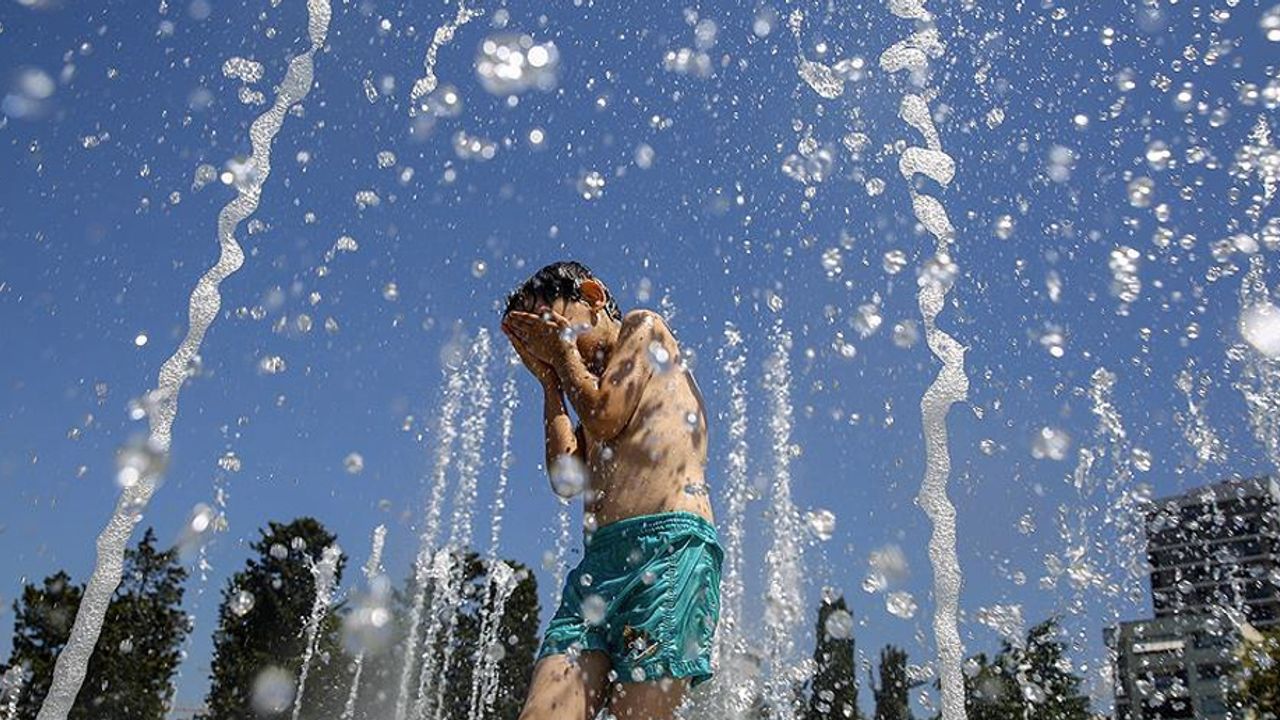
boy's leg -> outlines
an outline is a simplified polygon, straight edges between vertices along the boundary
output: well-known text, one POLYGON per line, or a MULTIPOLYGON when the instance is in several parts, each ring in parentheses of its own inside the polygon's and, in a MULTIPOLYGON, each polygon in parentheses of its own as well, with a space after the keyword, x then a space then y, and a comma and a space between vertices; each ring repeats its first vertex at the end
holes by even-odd
POLYGON ((518 720, 593 720, 603 704, 611 665, 607 655, 601 652, 587 651, 578 654, 577 659, 572 661, 564 654, 549 655, 538 661, 535 667, 528 695, 518 720))
POLYGON ((671 720, 683 700, 688 684, 688 680, 675 680, 668 678, 655 681, 636 683, 624 683, 616 686, 610 698, 609 711, 618 720, 671 720))

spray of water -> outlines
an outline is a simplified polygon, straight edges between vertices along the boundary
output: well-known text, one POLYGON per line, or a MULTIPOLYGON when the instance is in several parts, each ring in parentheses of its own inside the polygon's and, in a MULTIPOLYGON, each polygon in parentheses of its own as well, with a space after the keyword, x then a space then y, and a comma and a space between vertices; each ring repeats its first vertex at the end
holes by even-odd
POLYGON ((437 58, 440 48, 452 41, 458 29, 473 19, 482 15, 483 11, 466 7, 465 0, 460 0, 453 20, 437 28, 426 51, 424 59, 424 75, 416 81, 411 89, 410 116, 417 116, 425 99, 438 87, 438 79, 435 73, 437 58))
POLYGON ((464 553, 471 543, 474 510, 479 476, 484 465, 483 448, 487 432, 488 414, 492 401, 488 370, 492 357, 491 341, 487 329, 481 328, 477 333, 467 367, 468 375, 467 414, 463 421, 458 468, 458 482, 452 508, 453 513, 449 542, 446 550, 451 558, 444 584, 432 597, 431 624, 429 628, 420 686, 423 691, 432 683, 434 687, 434 706, 438 714, 444 710, 444 693, 447 685, 440 679, 447 677, 452 666, 458 617, 457 608, 461 605, 465 571, 464 553), (443 631, 442 652, 438 655, 433 650, 437 623, 443 631))
POLYGON ((501 657, 497 652, 498 632, 505 609, 506 601, 514 590, 516 582, 510 567, 498 560, 506 491, 510 468, 514 458, 511 448, 514 414, 519 407, 515 370, 518 358, 513 355, 507 360, 508 371, 502 387, 499 472, 490 514, 492 524, 486 561, 487 577, 484 600, 481 606, 481 638, 473 665, 476 669, 473 677, 468 716, 469 720, 481 720, 489 712, 496 697, 499 661, 501 657))
POLYGON ((724 344, 718 352, 718 364, 724 371, 729 385, 728 452, 726 457, 723 502, 726 509, 724 522, 724 571, 722 583, 721 619, 717 631, 716 654, 719 696, 714 703, 717 717, 737 717, 746 712, 755 696, 756 673, 748 673, 747 639, 742 626, 744 589, 743 556, 745 532, 746 506, 748 499, 748 443, 747 384, 744 372, 746 364, 746 349, 740 330, 729 323, 724 330, 724 344))
POLYGON ((505 653, 499 634, 506 604, 518 584, 516 573, 507 563, 492 558, 487 564, 489 582, 487 595, 482 611, 483 615, 470 701, 469 720, 482 720, 491 710, 496 699, 499 678, 498 665, 505 653))
POLYGON ((417 655, 423 608, 426 602, 434 561, 434 550, 439 532, 450 463, 457 434, 456 423, 465 387, 465 379, 460 367, 454 366, 448 370, 437 430, 437 443, 431 479, 431 486, 423 529, 420 535, 420 548, 415 560, 414 585, 415 589, 410 611, 409 624, 398 689, 394 720, 405 720, 411 691, 410 686, 417 655))
POLYGON ((298 679, 291 720, 299 720, 306 685, 317 642, 319 628, 330 606, 338 565, 342 555, 341 548, 334 543, 324 549, 320 560, 312 564, 310 569, 313 577, 315 591, 312 609, 305 629, 306 643, 298 679))
MULTIPOLYGON (((378 525, 373 532, 371 552, 367 562, 363 569, 366 583, 371 589, 378 578, 382 573, 382 555, 385 543, 387 530, 385 525, 378 525)), ((342 715, 343 720, 349 720, 354 717, 362 673, 367 648, 362 644, 353 660, 353 674, 351 684, 342 715)))
POLYGON ((802 592, 804 575, 801 539, 802 533, 801 521, 791 496, 791 474, 793 409, 790 393, 790 354, 793 339, 778 320, 770 330, 770 343, 775 350, 768 361, 764 381, 770 401, 770 430, 774 463, 772 480, 770 513, 772 542, 765 558, 766 574, 765 653, 770 664, 770 675, 763 692, 773 717, 790 720, 795 717, 793 698, 795 682, 802 680, 804 666, 794 661, 795 638, 802 636, 803 610, 802 592))
MULTIPOLYGON (((915 175, 921 174, 944 186, 951 182, 956 163, 944 152, 925 97, 910 92, 901 99, 900 117, 923 137, 926 147, 909 147, 900 156, 899 169, 907 183, 915 217, 935 239, 935 256, 921 277, 917 301, 924 321, 927 345, 943 366, 921 399, 926 468, 917 501, 934 526, 928 549, 934 576, 935 607, 933 625, 938 650, 943 720, 963 720, 966 716, 962 670, 963 648, 958 629, 959 596, 962 578, 957 556, 955 510, 946 493, 951 468, 946 419, 951 406, 967 397, 968 381, 964 368, 964 347, 935 324, 956 275, 949 250, 956 234, 943 205, 935 198, 915 189, 915 175)), ((881 68, 890 74, 906 71, 918 76, 927 71, 929 58, 941 56, 945 50, 935 27, 927 27, 888 48, 880 57, 881 68)), ((891 13, 900 18, 926 22, 932 20, 923 0, 895 0, 888 5, 891 13)))
POLYGON ((0 676, 0 720, 18 720, 18 705, 25 682, 25 673, 21 667, 14 666, 7 669, 4 674, 0 676))
POLYGON ((571 522, 569 501, 560 497, 558 501, 557 524, 557 533, 552 560, 552 581, 555 594, 552 607, 558 607, 562 598, 564 582, 567 571, 567 559, 568 551, 571 541, 571 522))
POLYGON ((291 60, 272 106, 255 120, 249 129, 252 149, 248 179, 237 186, 237 196, 220 211, 216 228, 221 252, 217 261, 199 280, 191 293, 188 306, 189 326, 184 339, 159 370, 157 387, 147 395, 149 432, 146 450, 155 460, 144 464, 136 479, 125 487, 110 520, 97 538, 95 568, 87 584, 67 644, 56 660, 50 689, 37 716, 38 720, 66 720, 80 689, 109 604, 122 576, 124 552, 133 528, 153 495, 171 444, 171 428, 177 416, 179 393, 195 362, 205 335, 221 307, 220 283, 241 267, 245 256, 234 236, 239 224, 255 212, 271 168, 271 144, 281 128, 288 109, 305 98, 312 87, 314 54, 324 45, 331 17, 329 0, 307 0, 309 49, 291 60))

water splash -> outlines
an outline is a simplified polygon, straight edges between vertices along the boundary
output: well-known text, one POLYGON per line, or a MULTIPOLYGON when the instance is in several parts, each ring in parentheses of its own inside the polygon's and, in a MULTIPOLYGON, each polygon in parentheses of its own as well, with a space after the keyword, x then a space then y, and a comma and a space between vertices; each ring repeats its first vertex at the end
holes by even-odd
POLYGON ((410 686, 414 664, 413 660, 417 654, 423 608, 426 603, 434 559, 434 550, 439 532, 450 463, 457 434, 456 423, 465 387, 465 379, 461 369, 455 365, 449 368, 442 400, 437 431, 437 443, 431 479, 431 489, 423 529, 420 535, 420 549, 415 559, 414 594, 411 606, 407 638, 403 659, 394 716, 395 720, 405 720, 410 698, 410 686))
POLYGON ((514 459, 511 444, 515 411, 519 405, 515 369, 519 361, 518 356, 508 354, 507 374, 502 387, 500 445, 498 477, 490 512, 491 529, 486 564, 488 569, 484 600, 481 607, 482 612, 480 642, 477 648, 468 715, 469 720, 482 720, 491 709, 496 698, 498 678, 497 669, 500 658, 495 651, 500 648, 498 634, 506 604, 517 583, 511 568, 497 559, 500 542, 509 472, 514 459))
POLYGON ((499 633, 507 602, 517 586, 519 579, 514 570, 506 563, 492 558, 487 562, 488 588, 482 611, 483 615, 474 671, 468 716, 469 720, 482 720, 491 710, 496 699, 499 681, 498 666, 505 652, 499 633))
POLYGON ((424 59, 424 75, 416 81, 411 89, 409 113, 412 118, 423 109, 425 98, 438 88, 438 79, 435 72, 438 53, 441 47, 452 41, 458 29, 473 19, 482 15, 484 11, 468 8, 464 0, 460 0, 453 20, 437 28, 426 51, 424 59))
MULTIPOLYGON (((1280 468, 1280 359, 1269 357, 1250 343, 1238 343, 1229 349, 1228 356, 1236 370, 1235 388, 1241 393, 1248 411, 1248 421, 1254 437, 1264 450, 1273 467, 1280 468)), ((1271 302, 1265 275, 1267 262, 1261 253, 1250 257, 1250 268, 1242 279, 1240 294, 1240 308, 1243 313, 1254 307, 1271 302)))
POLYGON ((552 580, 554 592, 552 607, 558 607, 561 601, 566 574, 568 570, 568 550, 572 540, 570 508, 570 502, 563 498, 558 498, 557 525, 557 532, 555 545, 549 563, 544 562, 552 571, 552 580))
MULTIPOLYGON (((371 552, 364 568, 364 575, 368 586, 372 589, 376 581, 382 574, 382 557, 387 530, 385 525, 378 525, 373 531, 371 552)), ((351 685, 342 715, 343 720, 354 718, 359 688, 367 649, 363 644, 357 652, 353 662, 353 672, 351 685)))
POLYGON ((801 637, 804 611, 802 593, 804 576, 802 547, 799 541, 802 534, 801 520, 791 497, 791 474, 793 408, 791 398, 790 354, 793 339, 778 320, 770 330, 770 343, 775 350, 768 360, 764 381, 770 401, 770 430, 774 463, 770 503, 772 543, 765 557, 767 592, 765 618, 765 654, 770 664, 770 672, 763 696, 778 720, 794 719, 793 693, 796 682, 802 680, 803 666, 794 660, 795 638, 801 637))
MULTIPOLYGON (((457 609, 461 604, 465 570, 465 552, 471 541, 473 526, 472 521, 479 477, 484 464, 483 449, 487 431, 488 413, 492 403, 488 369, 493 355, 489 331, 482 327, 477 333, 467 365, 467 416, 463 419, 458 466, 458 483, 453 501, 450 537, 445 549, 450 559, 443 586, 438 585, 432 599, 431 618, 424 650, 426 651, 419 683, 420 691, 424 696, 428 687, 434 687, 434 700, 431 705, 440 714, 444 709, 444 695, 447 684, 440 679, 448 677, 453 660, 458 614, 457 609), (434 651, 437 624, 441 624, 444 631, 441 656, 434 651)), ((426 703, 426 697, 419 697, 419 703, 426 703)))
MULTIPOLYGON (((920 280, 918 302, 924 325, 927 346, 943 366, 921 399, 926 467, 917 501, 933 525, 928 552, 933 570, 935 607, 933 625, 939 660, 939 676, 942 695, 941 712, 943 720, 964 720, 966 716, 962 667, 964 651, 958 629, 959 596, 963 578, 956 555, 956 512, 946 493, 951 468, 946 417, 951 406, 966 399, 969 382, 964 369, 964 347, 935 324, 956 277, 949 247, 955 241, 955 231, 940 200, 915 189, 915 175, 921 174, 944 186, 954 177, 955 163, 943 150, 928 107, 928 97, 908 92, 901 101, 899 116, 923 137, 926 147, 909 147, 900 158, 899 169, 907 183, 915 217, 935 239, 934 258, 920 280)), ((880 66, 890 74, 906 70, 917 76, 927 70, 929 58, 941 57, 945 49, 935 28, 928 27, 891 46, 880 57, 880 66)), ((924 21, 931 19, 923 1, 894 0, 888 8, 896 17, 924 21)))
POLYGON ((26 679, 24 671, 21 667, 14 666, 7 669, 0 677, 0 719, 7 720, 18 720, 18 705, 26 679))
MULTIPOLYGON (((271 172, 271 144, 281 128, 288 110, 307 96, 313 83, 314 56, 324 44, 332 15, 329 0, 307 0, 309 48, 291 60, 271 108, 257 117, 250 127, 252 172, 244 183, 236 184, 237 196, 220 210, 216 227, 221 252, 217 261, 199 280, 191 294, 188 307, 189 327, 183 340, 159 370, 157 387, 147 395, 148 447, 163 458, 170 450, 172 426, 176 418, 180 390, 195 364, 203 339, 221 307, 220 283, 243 265, 244 253, 235 238, 236 228, 258 208, 263 186, 271 172)), ((163 462, 155 464, 156 471, 142 474, 134 484, 124 490, 109 521, 96 540, 96 565, 85 589, 68 641, 56 660, 50 689, 37 716, 38 720, 66 720, 81 687, 111 599, 121 579, 124 552, 134 526, 156 490, 163 462)))
POLYGON ((716 688, 718 696, 713 703, 715 717, 740 717, 747 711, 755 696, 755 677, 748 670, 747 640, 742 626, 744 590, 743 560, 745 529, 745 510, 749 496, 748 473, 748 444, 747 383, 744 371, 747 362, 745 345, 741 332, 733 324, 726 324, 724 335, 725 341, 718 353, 718 366, 723 369, 729 385, 728 450, 723 494, 726 511, 724 523, 724 573, 722 583, 721 617, 717 632, 715 655, 719 680, 716 688))
POLYGON ((1224 463, 1228 455, 1225 443, 1211 425, 1205 410, 1206 397, 1213 378, 1207 373, 1197 372, 1194 360, 1188 360, 1187 367, 1179 373, 1175 381, 1176 386, 1186 399, 1186 410, 1174 413, 1175 422, 1181 427, 1184 439, 1192 450, 1195 468, 1202 471, 1207 465, 1224 463))
POLYGON ((298 679, 292 714, 292 720, 299 720, 302 703, 311 663, 315 653, 320 624, 329 610, 339 562, 342 556, 341 548, 335 543, 323 549, 320 561, 312 563, 310 569, 313 579, 315 592, 312 609, 305 629, 306 643, 298 679))

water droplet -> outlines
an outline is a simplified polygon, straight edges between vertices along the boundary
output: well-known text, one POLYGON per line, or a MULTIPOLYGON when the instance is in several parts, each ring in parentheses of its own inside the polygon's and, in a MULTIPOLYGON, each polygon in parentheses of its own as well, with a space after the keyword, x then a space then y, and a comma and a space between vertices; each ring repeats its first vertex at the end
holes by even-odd
POLYGON ((350 452, 344 459, 344 467, 347 473, 354 475, 361 473, 364 468, 364 460, 361 454, 357 452, 350 452))
POLYGON ((917 610, 917 605, 912 595, 905 591, 896 591, 887 594, 885 600, 886 609, 891 614, 899 618, 908 619, 913 618, 917 610))
POLYGON ((1034 437, 1031 453, 1034 459, 1047 459, 1057 461, 1064 460, 1071 445, 1070 436, 1062 430, 1046 426, 1041 428, 1034 437))
POLYGON ((807 524, 810 529, 819 539, 824 541, 830 540, 834 533, 836 525, 836 516, 832 511, 825 509, 816 509, 806 513, 805 518, 807 524))
POLYGON ((895 275, 901 272, 906 267, 908 260, 906 253, 902 250, 894 249, 885 252, 883 256, 883 268, 886 273, 891 275, 895 275))
POLYGON ((1272 359, 1280 357, 1280 307, 1265 301, 1250 306, 1241 313, 1239 324, 1241 335, 1253 348, 1267 357, 1272 359))
POLYGON ((252 610, 256 603, 254 595, 246 590, 240 590, 229 600, 229 608, 233 614, 239 617, 245 616, 252 610))
POLYGON ((282 668, 273 666, 265 669, 258 673, 253 682, 251 701, 253 709, 258 713, 263 715, 282 713, 290 707, 293 701, 295 689, 292 673, 282 668))
POLYGON ((584 622, 590 626, 597 626, 604 622, 607 605, 603 597, 593 593, 583 598, 580 608, 584 622))
POLYGON ((998 217, 994 226, 994 234, 998 239, 1005 240, 1009 240, 1013 235, 1015 224, 1014 218, 1010 214, 1005 214, 998 217))
POLYGON ((854 623, 854 619, 851 613, 843 609, 835 609, 828 615, 824 624, 824 628, 828 637, 837 640, 843 640, 851 638, 853 634, 854 623))
POLYGON ((585 488, 587 477, 586 467, 576 456, 566 454, 556 458, 549 472, 553 489, 558 496, 568 499, 576 497, 582 493, 585 488))
POLYGON ((579 176, 576 186, 578 193, 584 200, 593 201, 598 199, 602 196, 606 182, 604 176, 600 173, 596 171, 585 171, 579 176))
POLYGON ((1129 182, 1127 186, 1127 192, 1130 205, 1136 208, 1145 208, 1150 207, 1155 189, 1155 185, 1154 181, 1147 177, 1138 177, 1129 182))

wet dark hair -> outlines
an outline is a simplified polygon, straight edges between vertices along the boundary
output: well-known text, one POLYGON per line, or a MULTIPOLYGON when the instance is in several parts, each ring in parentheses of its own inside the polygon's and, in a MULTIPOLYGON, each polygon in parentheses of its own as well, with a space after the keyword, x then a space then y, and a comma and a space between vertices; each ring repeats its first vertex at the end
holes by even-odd
MULTIPOLYGON (((503 317, 514 310, 526 310, 539 301, 550 303, 557 299, 572 301, 584 300, 581 290, 581 282, 588 279, 597 279, 588 267, 576 261, 563 261, 550 264, 544 267, 527 280, 518 288, 507 296, 503 317)), ((605 287, 605 311, 613 320, 621 321, 622 315, 611 293, 605 287)))

